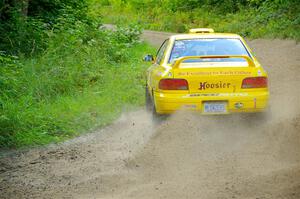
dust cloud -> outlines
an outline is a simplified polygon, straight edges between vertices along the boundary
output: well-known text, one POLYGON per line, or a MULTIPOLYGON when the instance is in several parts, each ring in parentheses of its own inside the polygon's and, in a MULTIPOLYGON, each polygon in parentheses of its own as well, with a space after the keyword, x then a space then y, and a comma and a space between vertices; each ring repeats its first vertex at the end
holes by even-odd
MULTIPOLYGON (((197 198, 221 199, 225 198, 250 199, 300 199, 300 64, 300 45, 292 41, 258 39, 248 42, 258 58, 270 75, 270 109, 264 114, 237 114, 221 116, 201 116, 200 114, 180 111, 158 123, 152 123, 151 114, 142 109, 123 114, 121 118, 113 124, 97 132, 82 136, 61 144, 4 155, 0 158, 0 198, 103 198, 114 199, 134 198, 145 199, 168 198, 172 199, 197 198)), ((148 41, 154 43, 164 39, 168 35, 150 31, 143 34, 148 41)))

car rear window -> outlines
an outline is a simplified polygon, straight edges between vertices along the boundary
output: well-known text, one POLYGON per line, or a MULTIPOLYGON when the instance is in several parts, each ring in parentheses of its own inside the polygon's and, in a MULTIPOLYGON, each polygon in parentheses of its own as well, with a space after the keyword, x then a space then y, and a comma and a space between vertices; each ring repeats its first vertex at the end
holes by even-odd
MULTIPOLYGON (((206 39, 200 38, 202 39, 194 39, 176 40, 175 42, 169 58, 169 63, 173 62, 177 58, 188 56, 198 56, 219 55, 245 55, 250 56, 248 52, 242 42, 238 39, 227 39, 223 38, 213 39, 206 39)), ((187 60, 184 62, 212 62, 210 61, 217 62, 245 62, 244 59, 237 58, 223 59, 217 58, 215 59, 199 59, 187 60)))

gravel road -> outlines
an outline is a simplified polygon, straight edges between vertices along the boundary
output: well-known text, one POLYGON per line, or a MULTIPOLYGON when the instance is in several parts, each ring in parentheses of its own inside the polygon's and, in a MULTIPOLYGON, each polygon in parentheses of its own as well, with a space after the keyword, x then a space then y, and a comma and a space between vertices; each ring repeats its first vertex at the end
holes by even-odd
MULTIPOLYGON (((149 113, 142 109, 129 113, 125 113, 113 124, 96 132, 85 135, 61 144, 23 151, 2 153, 0 159, 0 198, 10 199, 21 198, 88 198, 123 199, 128 198, 147 199, 156 199, 160 198, 175 199, 193 198, 202 199, 225 199, 229 198, 244 199, 300 199, 300 193, 300 45, 290 40, 274 40, 256 39, 248 42, 270 75, 271 100, 269 113, 264 117, 258 118, 242 115, 214 116, 201 116, 197 114, 180 112, 176 114, 159 124, 153 124, 149 113)), ((145 31, 142 38, 157 46, 170 34, 150 31, 145 31)))

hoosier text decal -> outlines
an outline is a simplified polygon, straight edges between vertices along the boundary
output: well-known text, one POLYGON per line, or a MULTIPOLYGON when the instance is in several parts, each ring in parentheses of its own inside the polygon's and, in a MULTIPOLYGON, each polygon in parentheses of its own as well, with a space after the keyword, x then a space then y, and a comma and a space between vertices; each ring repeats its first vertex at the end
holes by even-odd
POLYGON ((200 82, 200 85, 199 90, 211 89, 218 88, 229 88, 231 84, 232 83, 224 83, 220 81, 221 82, 216 83, 200 82))

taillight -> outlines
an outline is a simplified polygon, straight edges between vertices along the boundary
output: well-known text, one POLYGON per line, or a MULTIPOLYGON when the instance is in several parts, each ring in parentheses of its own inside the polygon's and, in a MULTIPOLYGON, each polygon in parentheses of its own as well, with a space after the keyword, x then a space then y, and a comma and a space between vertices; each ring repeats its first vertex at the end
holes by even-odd
POLYGON ((188 84, 187 80, 183 79, 161 79, 159 83, 159 89, 166 90, 188 90, 188 84))
POLYGON ((249 78, 245 78, 242 83, 242 88, 264 88, 268 87, 268 82, 267 77, 247 77, 249 78))

